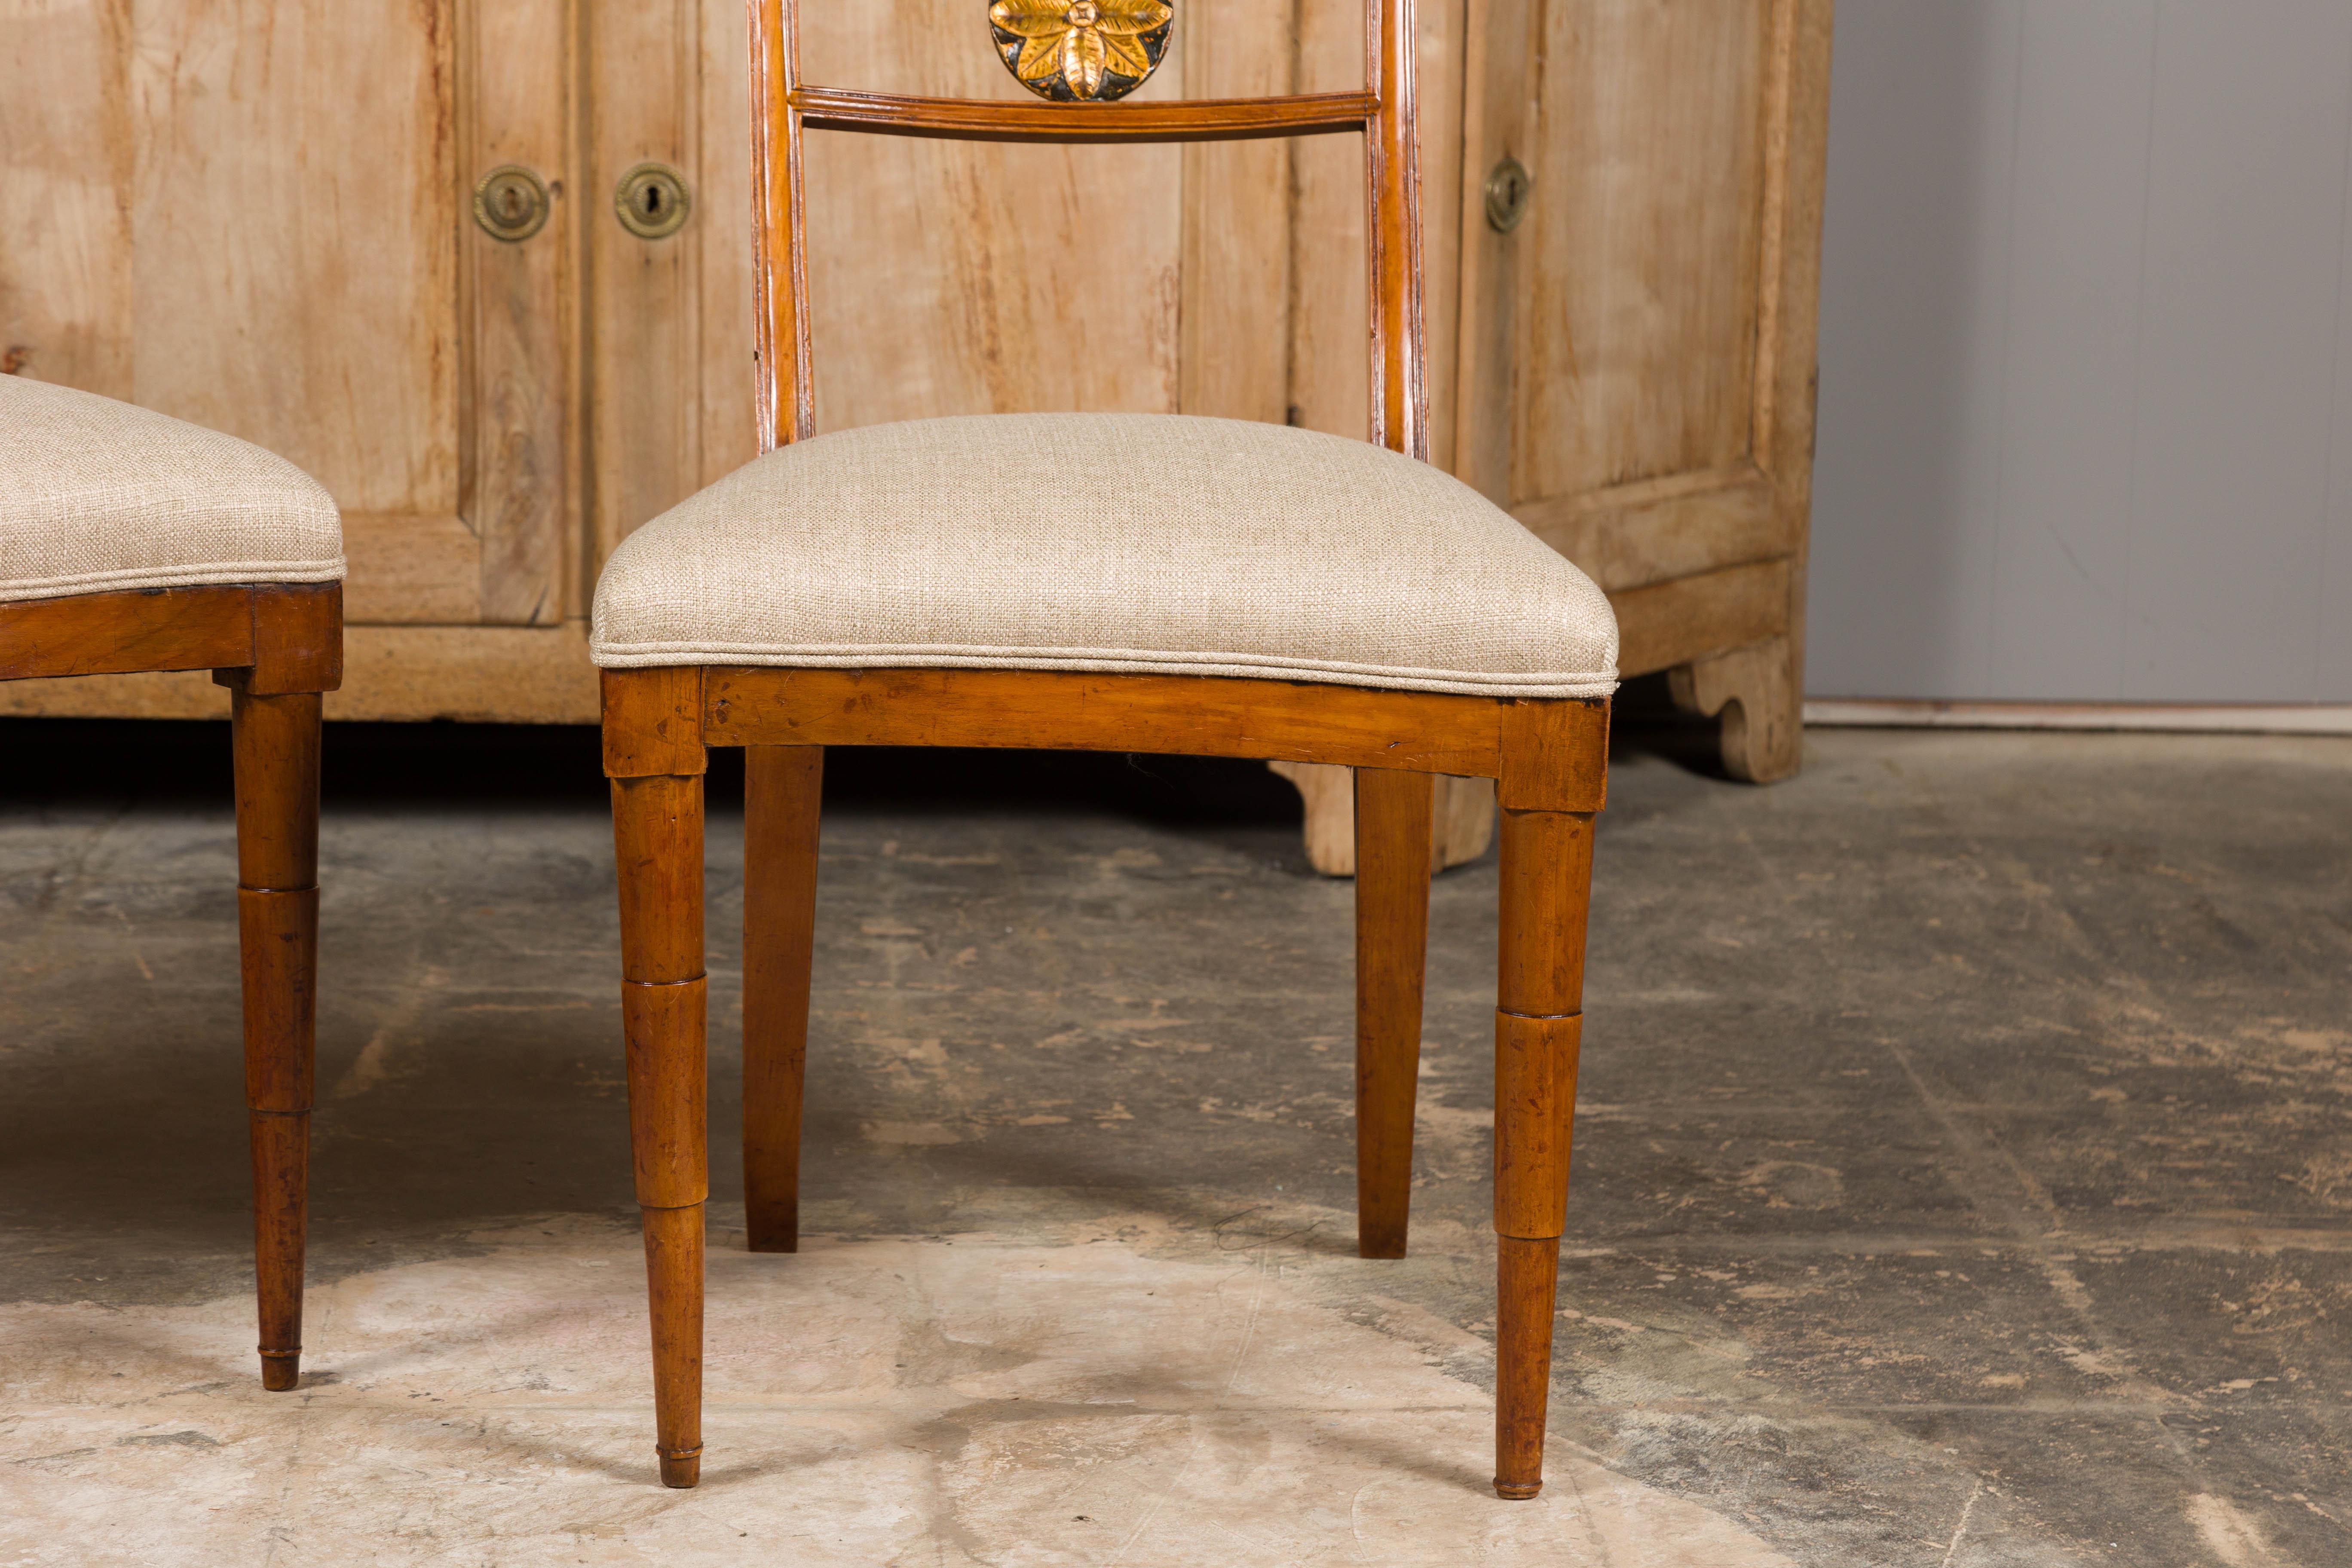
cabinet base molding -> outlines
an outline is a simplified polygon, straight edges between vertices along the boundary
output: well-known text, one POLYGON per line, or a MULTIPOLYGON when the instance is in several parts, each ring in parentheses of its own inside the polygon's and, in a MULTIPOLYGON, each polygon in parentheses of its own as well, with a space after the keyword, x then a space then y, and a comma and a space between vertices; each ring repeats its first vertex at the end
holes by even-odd
POLYGON ((1782 636, 1669 671, 1669 689, 1675 705, 1684 711, 1720 721, 1721 753, 1725 770, 1737 779, 1758 784, 1776 783, 1794 775, 1801 766, 1802 707, 1794 671, 1794 652, 1790 639, 1782 636))
POLYGON ((1609 598, 1619 621, 1621 637, 1620 669, 1627 677, 1685 667, 1730 654, 1771 638, 1783 637, 1791 626, 1793 561, 1782 558, 1739 564, 1631 589, 1609 591, 1609 598))

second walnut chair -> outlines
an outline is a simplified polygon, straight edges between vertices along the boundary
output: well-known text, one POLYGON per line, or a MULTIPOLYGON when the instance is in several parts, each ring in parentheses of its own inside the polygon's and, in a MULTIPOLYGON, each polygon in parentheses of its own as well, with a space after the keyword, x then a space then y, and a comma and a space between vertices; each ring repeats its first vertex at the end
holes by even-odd
POLYGON ((604 753, 615 808, 630 1117, 650 1284, 660 1478, 677 1488, 698 1479, 707 1148, 702 781, 708 745, 748 746, 744 977, 746 1186, 751 1249, 794 1250, 823 748, 832 745, 1002 746, 1220 755, 1357 768, 1359 1250, 1373 1258, 1404 1253, 1423 981, 1433 774, 1496 777, 1502 809, 1495 1188, 1498 1273, 1496 1490, 1512 1500, 1538 1492, 1578 1047, 1593 816, 1602 805, 1617 628, 1600 590, 1505 513, 1426 462, 1411 0, 1370 0, 1367 91, 1257 100, 1108 104, 1157 65, 1173 15, 1160 0, 998 0, 987 20, 1034 103, 901 98, 807 86, 799 80, 793 0, 751 0, 761 458, 634 533, 610 560, 596 595, 593 653, 604 672, 604 753), (1372 443, 1278 426, 1166 415, 1003 416, 930 420, 814 437, 802 231, 801 142, 812 129, 1036 142, 1159 142, 1353 132, 1364 135, 1370 204, 1372 443))

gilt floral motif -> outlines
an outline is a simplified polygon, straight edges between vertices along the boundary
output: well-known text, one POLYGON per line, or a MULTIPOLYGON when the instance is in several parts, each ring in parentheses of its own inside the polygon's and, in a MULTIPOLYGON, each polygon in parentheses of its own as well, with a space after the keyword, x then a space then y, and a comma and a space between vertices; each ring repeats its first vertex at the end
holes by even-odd
POLYGON ((1016 78, 1037 95, 1059 101, 1112 100, 1124 96, 1153 73, 1165 50, 1174 13, 1163 0, 994 0, 988 16, 1000 50, 1016 78))

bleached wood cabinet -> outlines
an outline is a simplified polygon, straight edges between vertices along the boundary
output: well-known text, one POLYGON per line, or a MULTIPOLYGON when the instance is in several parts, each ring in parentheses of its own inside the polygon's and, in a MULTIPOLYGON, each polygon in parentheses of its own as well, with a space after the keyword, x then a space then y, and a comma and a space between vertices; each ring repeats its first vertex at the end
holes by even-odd
MULTIPOLYGON (((752 455, 744 22, 733 0, 434 0, 382 7, 304 0, 54 0, 0 18, 0 348, 9 370, 124 397, 260 442, 317 473, 344 507, 352 556, 349 683, 329 710, 346 717, 587 720, 595 710, 581 626, 596 568, 627 531, 752 455), (496 238, 475 221, 476 184, 510 166, 544 184, 549 216, 526 239, 496 238), (690 205, 676 233, 646 239, 622 224, 615 187, 646 163, 677 170, 690 205)), ((1727 712, 1734 771, 1775 777, 1794 762, 1830 0, 1423 0, 1423 164, 1434 454, 1593 573, 1620 605, 1629 672, 1676 668, 1678 696, 1727 712), (1489 177, 1510 158, 1524 171, 1524 212, 1507 233, 1489 214, 1489 177)), ((1361 172, 1354 138, 1138 149, 1004 147, 814 135, 807 153, 820 427, 955 412, 1076 408, 1184 410, 1360 432, 1365 405, 1361 172)), ((1178 0, 1177 47, 1139 96, 1239 96, 1361 85, 1361 0, 1178 0)), ((811 80, 963 96, 1021 96, 989 46, 984 0, 867 0, 804 9, 811 80)), ((211 713, 221 698, 202 678, 139 677, 0 687, 0 711, 211 713)))

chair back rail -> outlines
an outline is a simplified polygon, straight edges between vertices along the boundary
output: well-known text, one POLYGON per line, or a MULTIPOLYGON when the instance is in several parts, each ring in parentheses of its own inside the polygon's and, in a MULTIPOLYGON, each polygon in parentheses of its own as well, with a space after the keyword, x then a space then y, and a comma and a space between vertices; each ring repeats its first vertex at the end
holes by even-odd
POLYGON ((1139 104, 1020 102, 900 96, 807 85, 799 79, 797 0, 750 0, 758 413, 761 451, 814 435, 814 394, 803 197, 802 139, 811 129, 1013 142, 1116 143, 1230 140, 1358 132, 1365 137, 1370 309, 1369 336, 1371 440, 1423 461, 1428 456, 1412 0, 1367 0, 1367 91, 1139 104))
POLYGON ((1026 142, 1151 142, 1252 139, 1362 131, 1377 113, 1377 99, 1369 92, 1348 92, 1240 100, 1204 100, 1135 104, 1062 104, 913 97, 802 86, 790 100, 806 128, 871 132, 950 139, 1026 142))

